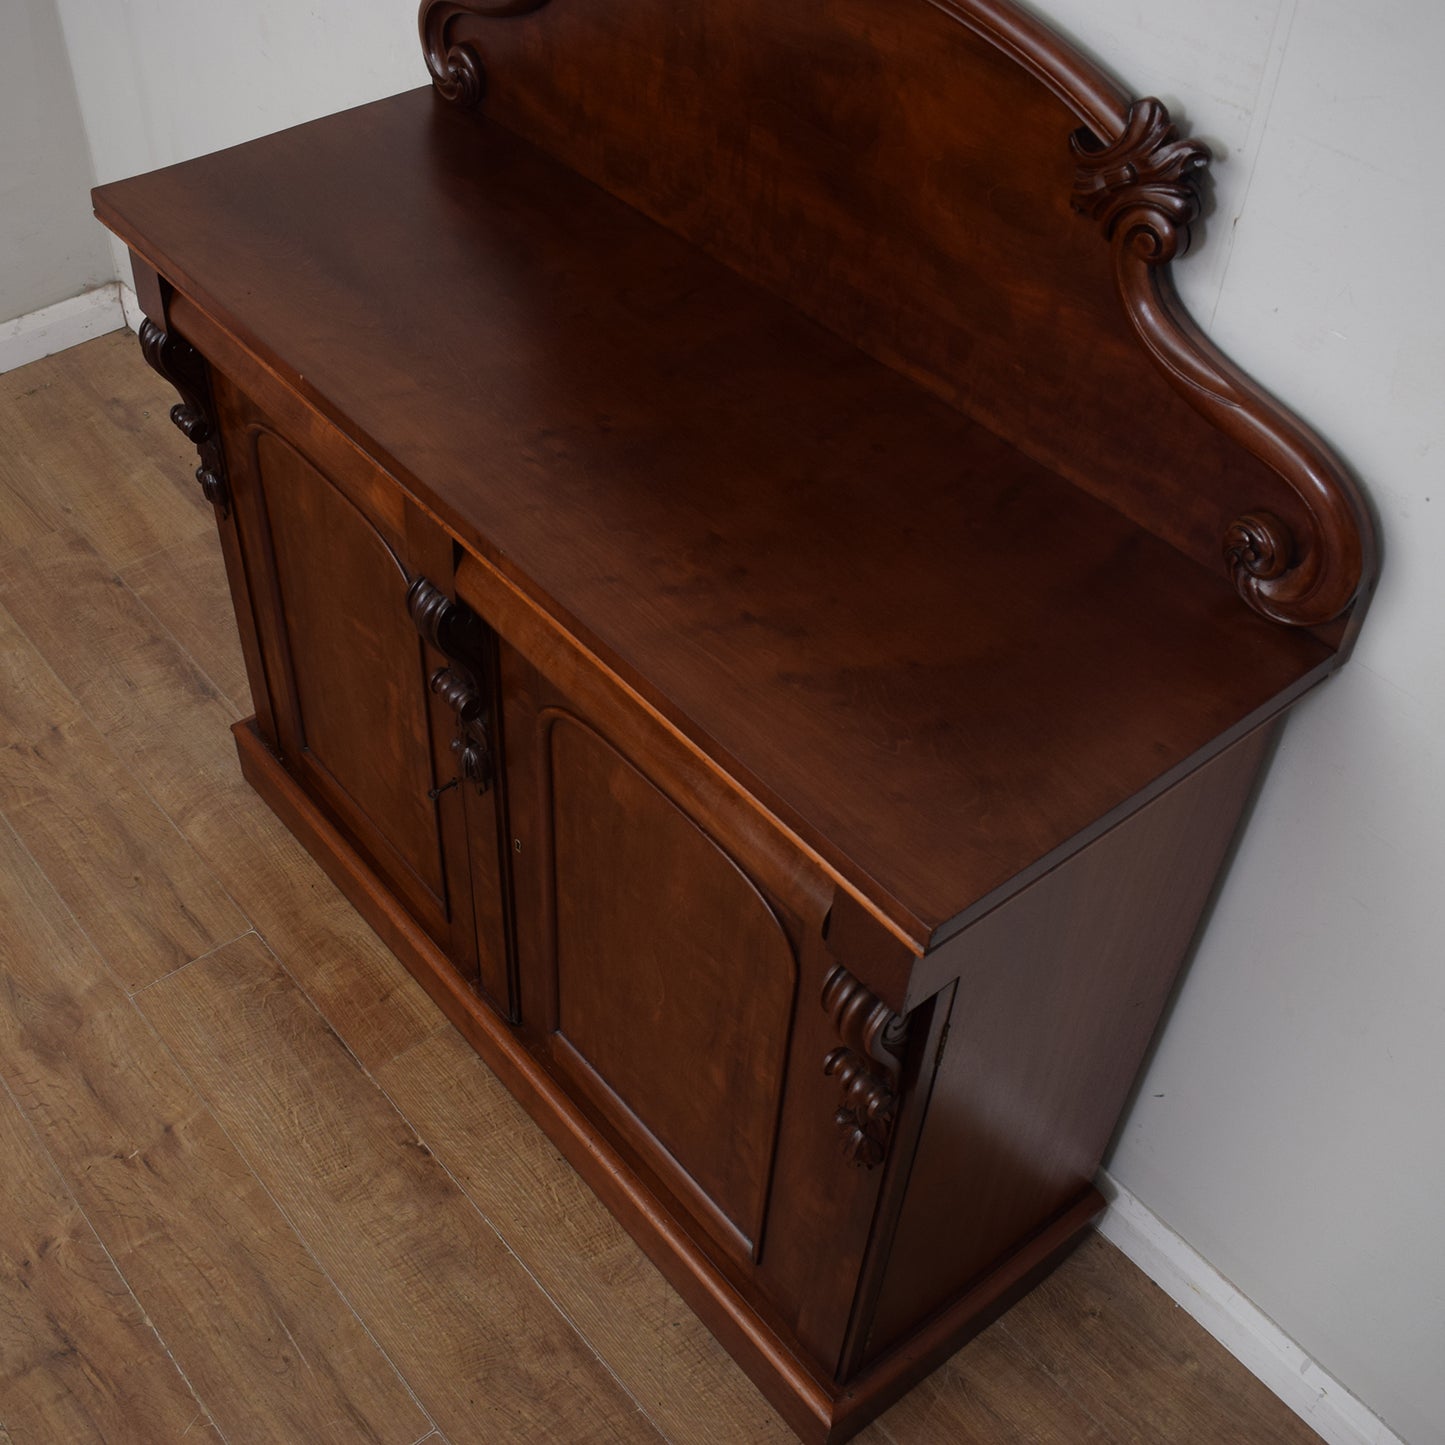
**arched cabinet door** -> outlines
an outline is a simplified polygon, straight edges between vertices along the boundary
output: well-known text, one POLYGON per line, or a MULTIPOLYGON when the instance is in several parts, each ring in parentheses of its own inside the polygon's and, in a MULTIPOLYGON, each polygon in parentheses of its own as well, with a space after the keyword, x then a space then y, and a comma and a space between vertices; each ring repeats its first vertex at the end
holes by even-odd
POLYGON ((661 726, 583 665, 571 676, 546 676, 503 643, 500 649, 513 866, 521 1033, 530 1049, 684 1229, 742 1290, 762 1299, 814 1358, 837 1359, 884 1170, 861 1169, 850 1159, 837 1123, 842 1093, 827 1064, 841 1042, 827 1003, 827 980, 836 967, 823 938, 832 889, 820 872, 661 726))
MULTIPOLYGON (((477 809, 466 793, 481 791, 475 779, 464 779, 456 713, 434 681, 451 663, 419 617, 418 588, 432 587, 432 628, 451 578, 451 540, 404 503, 397 489, 319 422, 305 433, 279 430, 253 402, 216 376, 216 389, 261 673, 252 683, 265 740, 295 779, 325 808, 373 868, 474 983, 488 976, 502 979, 499 1006, 507 1009, 505 939, 494 939, 484 968, 473 923, 467 813, 477 809)), ((489 688, 496 667, 490 633, 472 618, 467 674, 489 688)))

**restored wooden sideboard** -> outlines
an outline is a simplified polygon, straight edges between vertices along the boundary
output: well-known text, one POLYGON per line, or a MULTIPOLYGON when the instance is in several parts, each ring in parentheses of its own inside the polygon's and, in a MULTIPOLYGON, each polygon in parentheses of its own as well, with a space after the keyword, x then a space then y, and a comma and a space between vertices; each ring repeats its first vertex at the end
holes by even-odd
POLYGON ((435 85, 96 191, 97 214, 133 249, 146 359, 173 382, 219 527, 256 710, 235 732, 245 772, 805 1439, 844 1440, 1059 1261, 1101 1207, 1094 1177, 1284 711, 1345 656, 1375 572, 1372 527, 1352 481, 1322 443, 1219 355, 1181 310, 1168 271, 1198 217, 1206 151, 1004 0, 426 0, 420 33, 435 85))

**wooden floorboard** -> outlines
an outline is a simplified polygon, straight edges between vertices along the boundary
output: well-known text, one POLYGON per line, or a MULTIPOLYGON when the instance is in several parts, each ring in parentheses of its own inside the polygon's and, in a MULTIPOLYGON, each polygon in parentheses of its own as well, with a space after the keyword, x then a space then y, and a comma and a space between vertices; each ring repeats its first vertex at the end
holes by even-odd
POLYGON ((243 660, 224 572, 217 568, 216 540, 210 529, 205 534, 176 543, 118 572, 119 578, 210 678, 236 719, 252 712, 243 660))
POLYGON ((657 1441, 656 1433, 586 1341, 579 1336, 257 938, 251 936, 160 982, 141 996, 142 1005, 267 1185, 416 1390, 428 1413, 457 1445, 548 1440, 657 1441))
MULTIPOLYGON (((174 397, 141 363, 133 337, 117 333, 0 379, 0 1080, 0 1443, 194 1440, 212 1427, 228 1441, 448 1442, 666 1440, 678 1445, 778 1445, 791 1437, 777 1416, 239 776, 227 728, 247 700, 214 528, 193 484, 194 454, 166 419, 174 397)), ((1317 1438, 1107 1243, 1095 1236, 1045 1284, 864 1432, 861 1445, 1302 1444, 1317 1438)))
POLYGON ((0 1418, 14 1440, 64 1440, 69 1445, 82 1445, 174 1439, 188 1431, 205 1440, 212 1424, 72 1197, 9 1095, 0 1090, 0 1258, 3 1262, 3 1290, 0 1294, 0 1418))
MULTIPOLYGON (((0 605, 10 609, 75 695, 104 741, 160 806, 263 937, 275 948, 363 1062, 371 1066, 411 1046, 435 1026, 435 1012, 425 996, 305 852, 242 780, 229 732, 232 713, 206 671, 214 664, 210 650, 193 659, 80 535, 63 529, 0 556, 0 605), (67 588, 66 608, 45 605, 46 588, 67 588)), ((213 568, 222 569, 213 536, 213 568)))
POLYGON ((113 979, 7 828, 0 830, 0 917, 4 931, 5 987, 0 996, 0 1077, 40 1137, 87 1219, 225 1438, 408 1445, 430 1426, 407 1389, 121 986, 113 979))
POLYGON ((380 1072, 378 1078, 429 1149, 452 1174, 534 1276, 600 1352, 668 1438, 681 1445, 742 1445, 746 1442, 787 1442, 795 1438, 762 1397, 460 1036, 447 1026, 380 1072))
POLYGON ((43 659, 0 606, 0 808, 115 973, 130 988, 138 988, 248 930, 250 925, 186 840, 117 757, 43 659))

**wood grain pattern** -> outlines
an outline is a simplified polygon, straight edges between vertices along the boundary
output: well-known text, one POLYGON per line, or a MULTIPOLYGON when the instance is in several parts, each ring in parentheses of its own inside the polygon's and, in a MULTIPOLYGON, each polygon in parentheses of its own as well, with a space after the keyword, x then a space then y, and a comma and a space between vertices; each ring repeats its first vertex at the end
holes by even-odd
POLYGON ((1050 1377, 1046 1365, 1012 1337, 994 1325, 877 1420, 877 1428, 890 1445, 948 1441, 950 1445, 1036 1445, 1045 1441, 1067 1442, 1071 1445, 1114 1445, 1109 1432, 1090 1414, 1088 1405, 1050 1377))
POLYGON ((599 1352, 668 1439, 682 1445, 785 1445, 793 1436, 738 1367, 461 1037, 448 1026, 379 1071, 379 1080, 426 1145, 456 1179, 534 1277, 599 1352))
POLYGON ((430 1415, 452 1440, 657 1440, 657 1434, 505 1247, 257 940, 243 939, 146 991, 144 1007, 328 1271, 362 1313, 378 1341, 411 1382, 430 1415))
POLYGON ((1129 103, 1108 78, 1027 11, 993 0, 890 6, 874 1, 652 0, 623 7, 555 6, 523 22, 495 23, 486 3, 441 6, 451 57, 477 72, 475 44, 487 61, 489 84, 460 86, 432 65, 440 94, 476 106, 902 371, 1215 570, 1224 566, 1225 535, 1240 514, 1282 511, 1299 519, 1293 530, 1274 518, 1279 545, 1272 573, 1228 559, 1247 601, 1265 615, 1297 625, 1324 625, 1347 607, 1375 569, 1370 518, 1348 473, 1318 440, 1227 361, 1189 320, 1168 277, 1168 263, 1186 248, 1207 148, 1179 139, 1157 99, 1129 103), (1113 251, 1068 222, 1073 200, 1103 224, 1113 251))
POLYGON ((999 1323, 996 1331, 1029 1352, 1060 1390, 1085 1403, 1109 1440, 1124 1445, 1153 1445, 1160 1441, 1187 1441, 1194 1445, 1236 1445, 1240 1442, 1269 1441, 1273 1445, 1314 1445, 1320 1437, 1303 1421, 1289 1413, 1261 1382, 1243 1371, 1222 1345, 1199 1329, 1154 1283, 1131 1266, 1100 1236, 1086 1241, 1066 1267, 1055 1273, 999 1323))
POLYGON ((322 1001, 359 1057, 371 1063, 409 1047, 433 1027, 433 1013, 418 988, 391 968, 384 947, 268 810, 242 782, 229 737, 230 712, 210 682, 128 589, 116 585, 101 558, 81 540, 58 533, 11 557, 0 573, 0 601, 13 603, 39 647, 76 696, 104 741, 166 813, 233 900, 289 961, 310 995, 322 1001), (68 600, 64 609, 44 607, 40 596, 46 587, 62 587, 68 600))
MULTIPOLYGON (((1328 647, 1249 613, 1220 564, 1213 577, 1112 509, 502 130, 411 94, 100 193, 105 219, 144 242, 182 288, 171 317, 225 371, 266 366, 324 414, 343 421, 384 470, 577 635, 921 947, 965 909, 1332 665, 1328 647), (390 265, 391 255, 427 255, 426 275, 390 265)), ((607 6, 555 6, 497 27, 538 25, 554 14, 619 15, 607 6)), ((1070 161, 1062 141, 1061 222, 1103 245, 1068 207, 1070 161)), ((1228 516, 1209 530, 1215 556, 1228 516)))
POLYGON ((159 1041, 4 829, 0 834, 0 910, 6 941, 6 970, 0 994, 0 1076, 44 1140, 71 1191, 220 1429, 227 1437, 392 1444, 422 1435, 427 1423, 397 1376, 159 1041))
POLYGON ((219 547, 214 533, 175 543, 118 572, 120 578, 212 682, 236 718, 251 712, 249 690, 219 547))
POLYGON ((145 1445, 178 1439, 189 1430, 204 1440, 212 1423, 53 1167, 7 1093, 0 1091, 0 1354, 0 1437, 23 1441, 65 1441, 67 1445, 145 1445))
POLYGON ((755 1258, 762 1240, 798 968, 787 933, 758 888, 678 804, 586 722, 568 711, 548 709, 539 719, 551 828, 534 846, 552 849, 542 871, 556 890, 551 903, 555 1012, 547 1021, 567 1055, 567 1067, 601 1097, 604 1109, 640 1120, 643 1145, 661 1170, 677 1162, 703 1221, 731 1249, 755 1258))
MULTIPOLYGON (((0 808, 125 986, 134 990, 245 931, 249 926, 223 888, 171 822, 139 786, 4 609, 0 607, 0 808)), ((14 554, 0 560, 0 571, 10 571, 14 554)))
POLYGON ((214 745, 215 733, 230 727, 230 711, 211 683, 82 536, 56 532, 11 555, 0 575, 0 600, 76 699, 90 720, 160 806, 177 822, 185 820, 187 799, 202 796, 222 754, 214 745), (55 596, 64 596, 64 607, 51 603, 55 596))
MULTIPOLYGON (((447 1167, 671 1440, 707 1442, 786 1439, 786 1431, 585 1190, 466 1048, 449 1033, 434 1037, 434 1013, 410 1003, 420 992, 257 799, 234 779, 233 756, 204 690, 193 687, 185 658, 166 635, 147 637, 144 608, 113 603, 122 625, 101 646, 82 615, 107 595, 93 591, 109 566, 91 548, 59 549, 46 564, 48 584, 65 590, 70 565, 81 615, 36 618, 48 660, 91 694, 120 757, 165 782, 151 750, 172 746, 197 768, 195 797, 173 794, 212 865, 249 911, 265 908, 274 938, 285 937, 293 973, 321 953, 330 987, 308 990, 341 1036, 374 1042, 384 1082, 447 1167), (505 1144, 502 1165, 490 1170, 482 1161, 505 1144), (413 1025, 388 1032, 387 1020, 406 1017, 413 1025)), ((1096 1238, 1044 1285, 859 1438, 873 1445, 935 1445, 942 1438, 1072 1445, 1089 1437, 1084 1417, 1105 1423, 1109 1439, 1151 1445, 1233 1445, 1239 1441, 1306 1441, 1315 1437, 1108 1245, 1096 1238)), ((33 1010, 60 1016, 44 1064, 53 1119, 38 1119, 42 1137, 63 1161, 74 1154, 69 1118, 94 1118, 87 1015, 104 1031, 117 989, 80 991, 66 959, 84 947, 62 905, 20 854, 0 853, 0 942, 7 964, 24 949, 44 967, 26 998, 33 1010), (19 906, 12 886, 24 878, 40 917, 19 906)), ((161 1222, 201 1233, 221 1207, 238 1257, 271 1299, 290 1299, 297 1283, 292 1254, 269 1247, 266 1229, 232 1203, 234 1155, 222 1149, 208 1189, 174 1199, 161 1222)), ((200 1293, 205 1305, 199 1337, 276 1333, 265 1310, 195 1280, 189 1257, 175 1273, 126 1274, 154 1318, 191 1317, 170 1296, 200 1293)), ((138 1048, 124 1068, 125 1098, 107 1065, 97 1076, 131 1132, 162 1138, 174 1099, 148 1080, 174 1078, 173 1065, 151 1036, 126 1027, 118 1039, 138 1048)), ((125 396, 134 372, 151 381, 127 336, 70 352, 43 371, 61 413, 84 412, 86 389, 115 373, 114 395, 125 396), (85 387, 67 391, 65 362, 84 363, 85 387)), ((61 462, 19 472, 21 513, 39 517, 42 502, 73 518, 72 475, 61 462)), ((142 433, 190 491, 187 459, 160 411, 142 433)), ((304 1425, 249 1426, 231 1416, 232 1439, 316 1439, 304 1425)), ((265 1350, 259 1371, 236 1362, 233 1387, 269 1398, 273 1375, 265 1350)), ((395 1147, 391 1115, 348 1118, 342 1148, 383 1120, 386 1132, 363 1147, 395 1147)), ((120 1379, 136 1362, 129 1349, 122 1358, 97 1351, 95 1380, 120 1379)), ((698 787, 735 831, 734 801, 700 774, 698 787)), ((445 1441, 423 1424, 393 1433, 394 1445, 445 1441)), ((157 1217, 143 1204, 127 1213, 137 1233, 154 1232, 157 1217)), ((814 1131, 834 1106, 822 1075, 814 1131)), ((0 1069, 13 1069, 17 1056, 7 1033, 0 1045, 0 1069)), ((809 999, 821 1056, 828 1021, 809 999)), ((103 1175, 122 1166, 100 1150, 92 1166, 103 1175)), ((0 1176, 24 1173, 10 1164, 0 1130, 0 1176)), ((117 432, 112 440, 123 458, 137 438, 117 432)), ((595 688, 586 694, 590 709, 611 717, 595 688)), ((509 1345, 498 1340, 495 1367, 505 1370, 509 1345)), ((635 1406, 620 1393, 617 1408, 630 1421, 635 1406)), ((195 1162, 194 1130, 179 1152, 195 1162)), ((41 1439, 64 1437, 64 1425, 42 1429, 41 1439)), ((18 996, 13 976, 0 1013, 18 996)), ((26 390, 24 371, 2 379, 26 390)), ((0 394, 0 435, 10 418, 0 394)), ((272 1407, 252 1400, 250 1418, 272 1407)))
POLYGON ((170 545, 214 533, 209 510, 190 481, 196 454, 164 419, 175 396, 164 381, 134 361, 134 337, 119 331, 75 352, 49 358, 0 377, 0 460, 0 534, 8 544, 21 545, 62 528, 81 532, 112 567, 128 566, 170 545), (36 475, 63 475, 67 478, 63 499, 52 489, 33 485, 36 475), (159 419, 171 433, 158 448, 151 427, 159 419))
POLYGON ((1271 729, 1262 729, 1217 758, 959 937, 959 985, 929 1107, 929 1129, 916 1159, 873 1329, 872 1350, 882 1351, 912 1328, 924 1303, 938 1308, 1020 1238, 1057 1214, 1093 1180, 1272 739, 1271 729))

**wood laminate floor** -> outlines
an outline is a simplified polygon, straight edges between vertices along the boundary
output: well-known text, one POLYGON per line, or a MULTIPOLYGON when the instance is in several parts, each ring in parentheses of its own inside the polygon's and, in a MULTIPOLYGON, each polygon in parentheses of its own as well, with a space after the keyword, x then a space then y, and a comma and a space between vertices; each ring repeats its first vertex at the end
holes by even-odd
MULTIPOLYGON (((0 377, 0 1430, 0 1445, 191 1441, 491 1445, 507 1442, 787 1442, 792 1435, 240 777, 227 728, 249 705, 212 519, 191 478, 196 457, 166 418, 172 398, 124 331, 0 377)), ((1306 1442, 1317 1438, 1108 1244, 1094 1237, 1058 1273, 864 1433, 866 1445, 1306 1442)))

